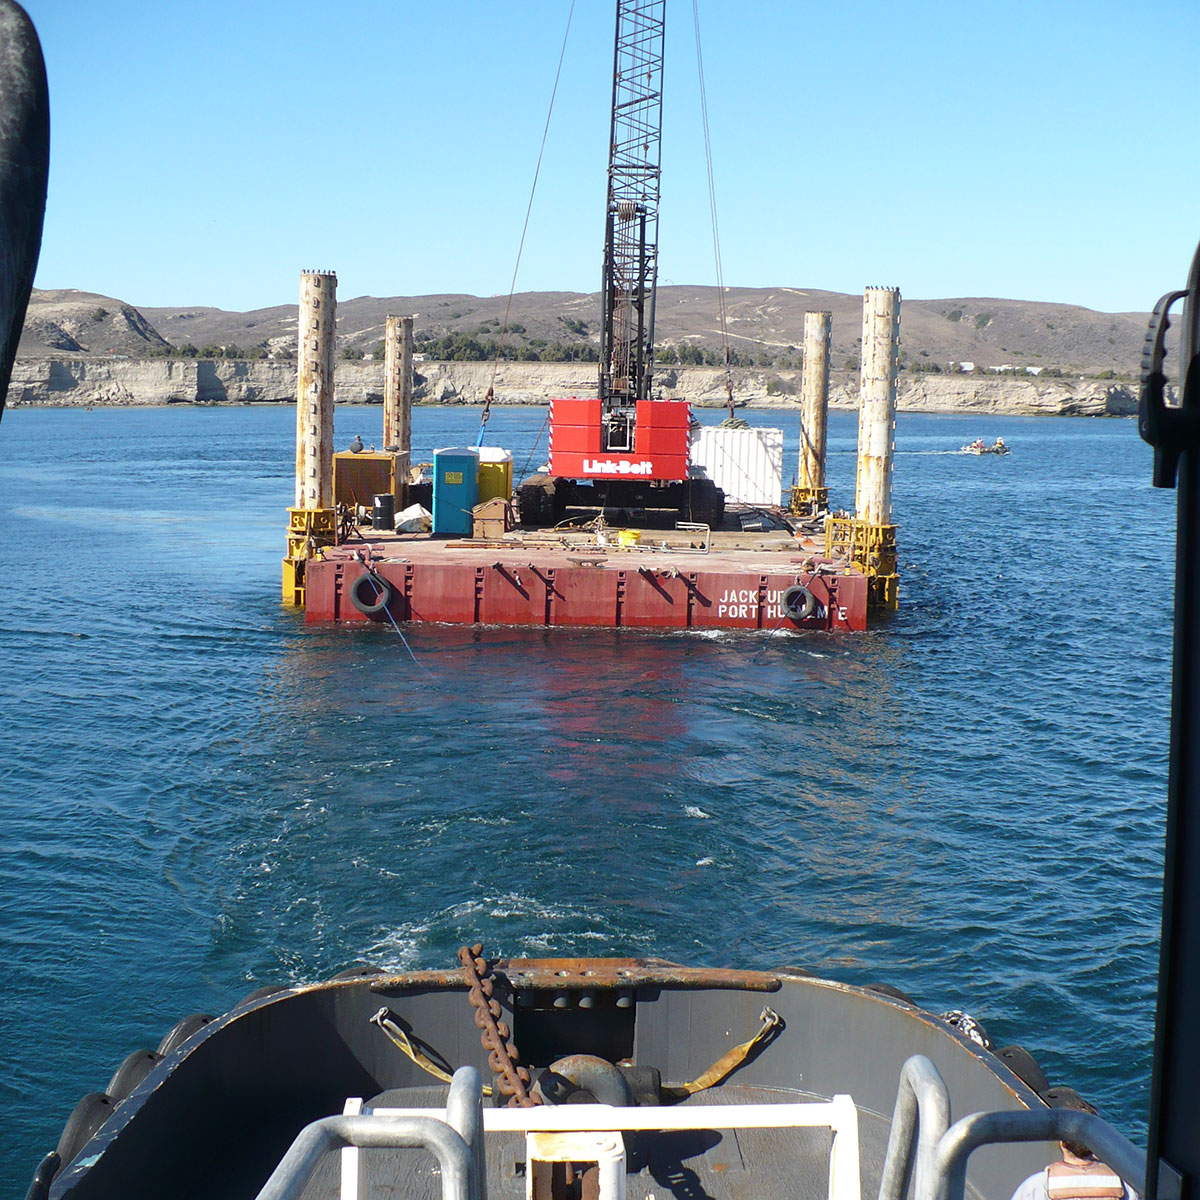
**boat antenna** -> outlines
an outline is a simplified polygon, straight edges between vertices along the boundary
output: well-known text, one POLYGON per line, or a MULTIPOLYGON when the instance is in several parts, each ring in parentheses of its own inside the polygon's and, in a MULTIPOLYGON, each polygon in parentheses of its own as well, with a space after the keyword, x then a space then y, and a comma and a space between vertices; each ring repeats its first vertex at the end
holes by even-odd
POLYGON ((703 63, 698 0, 692 1, 703 133, 717 286, 719 323, 721 332, 728 414, 730 418, 734 417, 733 390, 731 368, 731 353, 728 329, 727 311, 720 249, 717 210, 704 70, 703 63))
POLYGON ((525 216, 495 355, 493 360, 491 377, 482 414, 479 434, 476 445, 481 446, 485 427, 490 417, 490 409, 494 394, 494 388, 509 323, 512 302, 542 163, 566 50, 576 1, 571 0, 561 48, 530 192, 525 216))

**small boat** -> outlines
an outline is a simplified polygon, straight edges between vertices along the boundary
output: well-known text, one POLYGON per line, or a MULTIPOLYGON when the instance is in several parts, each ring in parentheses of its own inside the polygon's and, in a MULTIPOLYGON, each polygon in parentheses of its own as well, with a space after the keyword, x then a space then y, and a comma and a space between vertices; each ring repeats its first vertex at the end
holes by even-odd
POLYGON ((990 445, 986 444, 980 439, 961 447, 960 453, 979 456, 987 454, 1004 455, 1010 453, 1009 448, 1004 442, 1002 438, 997 438, 996 442, 990 445))

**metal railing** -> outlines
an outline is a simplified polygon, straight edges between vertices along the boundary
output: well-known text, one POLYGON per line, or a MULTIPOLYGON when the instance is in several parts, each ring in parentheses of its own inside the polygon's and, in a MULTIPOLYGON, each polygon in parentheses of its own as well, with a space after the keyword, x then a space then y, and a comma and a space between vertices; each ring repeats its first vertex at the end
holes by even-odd
MULTIPOLYGON (((324 1154, 338 1148, 421 1148, 437 1156, 443 1200, 487 1200, 484 1133, 521 1132, 529 1139, 545 1133, 594 1133, 667 1130, 825 1127, 831 1130, 828 1200, 860 1200, 858 1114, 852 1098, 842 1094, 825 1103, 722 1105, 626 1108, 589 1104, 510 1109, 483 1109, 481 1074, 474 1067, 461 1067, 453 1076, 445 1109, 362 1109, 360 1101, 348 1101, 348 1115, 323 1118, 302 1130, 256 1200, 299 1200, 324 1154)), ((968 1158, 975 1149, 988 1144, 1067 1140, 1084 1145, 1137 1192, 1144 1191, 1146 1155, 1099 1117, 1090 1113, 1053 1108, 972 1114, 951 1125, 949 1097, 942 1077, 928 1057, 912 1056, 902 1068, 878 1200, 905 1200, 911 1180, 913 1200, 964 1200, 968 1158)), ((348 1170, 343 1169, 343 1195, 361 1196, 365 1180, 353 1149, 348 1170)))
POLYGON ((916 1149, 916 1191, 920 1196, 932 1170, 939 1141, 950 1125, 950 1104, 946 1085, 931 1060, 921 1054, 907 1059, 902 1068, 879 1191, 879 1200, 903 1200, 907 1192, 916 1149))
POLYGON ((1096 1114, 1065 1109, 1037 1110, 977 1113, 963 1118, 950 1127, 940 1138, 936 1148, 933 1166, 923 1191, 917 1191, 916 1200, 964 1200, 967 1160, 973 1151, 983 1145, 1065 1139, 1084 1146, 1097 1158, 1119 1175, 1134 1191, 1144 1195, 1147 1156, 1096 1114))
MULTIPOLYGON (((851 1097, 842 1094, 825 1103, 714 1105, 636 1108, 591 1104, 508 1109, 483 1109, 480 1073, 472 1067, 464 1067, 455 1072, 444 1112, 430 1109, 363 1109, 361 1100, 348 1100, 346 1114, 315 1121, 302 1130, 256 1200, 299 1200, 323 1156, 331 1150, 342 1149, 342 1196, 359 1198, 366 1192, 366 1179, 357 1150, 363 1148, 420 1148, 436 1155, 441 1170, 442 1200, 486 1200, 484 1133, 512 1132, 526 1135, 528 1157, 539 1157, 537 1150, 549 1135, 591 1134, 598 1147, 604 1135, 640 1130, 649 1131, 704 1129, 828 1128, 830 1132, 828 1200, 860 1200, 858 1113, 851 1097)), ((620 1184, 624 1183, 624 1157, 620 1153, 620 1184)), ((623 1185, 601 1193, 620 1196, 623 1185)))
POLYGON ((971 1153, 982 1145, 1065 1140, 1088 1147, 1092 1154, 1119 1175, 1135 1191, 1144 1195, 1147 1156, 1096 1114, 1060 1108, 974 1113, 950 1125, 949 1096, 943 1079, 930 1059, 920 1055, 909 1058, 902 1068, 878 1200, 904 1200, 915 1164, 914 1200, 964 1200, 967 1162, 971 1153))
POLYGON ((331 1150, 343 1148, 421 1148, 435 1155, 439 1162, 443 1200, 487 1200, 483 1145, 482 1081, 477 1068, 461 1067, 453 1076, 443 1117, 431 1115, 431 1110, 400 1116, 367 1115, 326 1117, 303 1128, 260 1192, 256 1200, 299 1200, 322 1158, 331 1150))
MULTIPOLYGON (((532 1136, 549 1133, 617 1133, 643 1131, 826 1128, 830 1130, 828 1200, 861 1200, 859 1158, 858 1111, 850 1095, 836 1095, 828 1102, 620 1107, 597 1104, 544 1105, 528 1108, 488 1108, 483 1111, 483 1125, 487 1133, 514 1132, 532 1136)), ((372 1110, 377 1117, 388 1119, 408 1118, 427 1110, 381 1108, 372 1110)))

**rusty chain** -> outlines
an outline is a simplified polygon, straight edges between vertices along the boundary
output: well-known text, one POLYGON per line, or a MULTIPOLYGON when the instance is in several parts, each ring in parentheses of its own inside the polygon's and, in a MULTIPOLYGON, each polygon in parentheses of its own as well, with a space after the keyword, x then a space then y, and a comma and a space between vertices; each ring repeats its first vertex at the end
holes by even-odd
POLYGON ((482 944, 460 948, 458 954, 463 976, 469 990, 469 1000, 474 1011, 474 1022, 481 1032, 480 1039, 483 1048, 488 1051, 489 1066, 495 1076, 500 1094, 509 1097, 508 1107, 532 1107, 542 1102, 530 1093, 531 1077, 527 1069, 517 1064, 518 1051, 511 1039, 511 1029, 501 1018, 503 1008, 493 995, 494 986, 490 966, 482 956, 482 944))

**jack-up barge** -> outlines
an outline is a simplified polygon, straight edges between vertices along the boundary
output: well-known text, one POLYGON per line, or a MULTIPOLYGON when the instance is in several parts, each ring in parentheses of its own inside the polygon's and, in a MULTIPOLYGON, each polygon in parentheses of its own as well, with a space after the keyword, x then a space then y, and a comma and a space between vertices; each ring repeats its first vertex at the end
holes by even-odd
MULTIPOLYGON (((865 294, 856 512, 829 514, 824 474, 830 333, 829 313, 806 315, 800 468, 786 510, 783 506, 782 434, 734 420, 732 386, 728 384, 730 420, 722 427, 700 428, 686 403, 654 392, 654 367, 664 3, 622 0, 618 8, 612 100, 597 397, 554 399, 550 406, 548 460, 541 473, 524 480, 485 483, 490 467, 480 445, 435 452, 431 490, 414 483, 411 456, 412 318, 388 317, 386 338, 383 455, 333 454, 333 369, 337 278, 330 272, 306 272, 302 278, 298 345, 297 478, 283 570, 283 600, 304 608, 309 621, 416 621, 489 624, 863 631, 870 611, 887 612, 898 604, 895 527, 890 520, 900 302, 898 289, 868 288, 865 294), (394 535, 391 514, 414 500, 432 500, 432 532, 394 535)), ((479 438, 494 396, 489 388, 479 438)))

